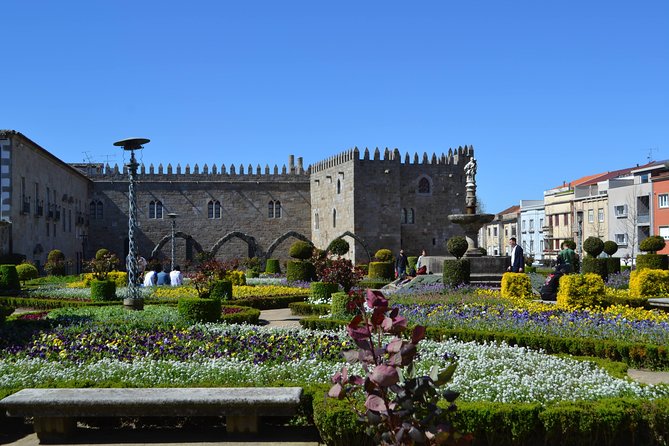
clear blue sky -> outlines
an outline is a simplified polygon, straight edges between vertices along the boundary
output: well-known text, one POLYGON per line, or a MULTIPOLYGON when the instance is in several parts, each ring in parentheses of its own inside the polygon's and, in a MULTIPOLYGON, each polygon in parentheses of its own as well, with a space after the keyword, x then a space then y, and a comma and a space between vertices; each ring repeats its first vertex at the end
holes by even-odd
POLYGON ((312 1, 39 1, 3 0, 0 25, 2 99, 0 103, 0 128, 20 131, 67 162, 96 161, 122 164, 124 154, 111 143, 133 135, 152 139, 141 155, 146 163, 285 165, 289 154, 304 157, 305 166, 352 147, 398 147, 402 153, 443 152, 460 145, 473 145, 478 159, 478 194, 487 212, 497 212, 524 199, 541 199, 544 190, 585 175, 624 167, 669 157, 669 3, 665 0, 638 1, 344 1, 330 2, 312 1))

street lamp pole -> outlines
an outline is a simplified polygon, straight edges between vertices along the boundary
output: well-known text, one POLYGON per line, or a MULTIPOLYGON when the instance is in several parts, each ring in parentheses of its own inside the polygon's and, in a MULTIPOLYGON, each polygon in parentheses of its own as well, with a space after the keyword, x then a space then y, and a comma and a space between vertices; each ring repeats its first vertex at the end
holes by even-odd
POLYGON ((139 273, 137 259, 138 252, 135 239, 135 231, 137 227, 137 216, 135 186, 135 178, 137 174, 138 163, 137 163, 134 151, 142 149, 144 144, 151 141, 145 138, 128 138, 114 143, 114 146, 121 146, 123 150, 130 151, 131 157, 128 165, 129 191, 129 215, 128 228, 129 252, 127 260, 128 278, 128 291, 127 296, 124 300, 124 306, 129 309, 138 310, 143 309, 143 300, 138 285, 138 277, 139 273))
POLYGON ((168 213, 167 215, 171 220, 171 271, 174 271, 175 265, 175 237, 176 221, 176 217, 179 215, 175 213, 168 213))

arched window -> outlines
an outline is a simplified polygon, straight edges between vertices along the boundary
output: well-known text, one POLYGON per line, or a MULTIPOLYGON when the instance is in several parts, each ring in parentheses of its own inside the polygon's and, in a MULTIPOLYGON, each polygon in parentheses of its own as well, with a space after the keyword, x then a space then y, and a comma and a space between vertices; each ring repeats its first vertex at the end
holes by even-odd
POLYGON ((341 180, 339 179, 337 180, 337 184, 336 188, 337 194, 340 194, 341 192, 341 180))
POLYGON ((401 222, 402 224, 406 224, 407 222, 407 212, 406 208, 402 208, 401 211, 401 222))
POLYGON ((269 201, 268 206, 268 218, 274 218, 276 219, 281 218, 282 209, 281 208, 281 202, 277 200, 272 200, 274 201, 269 201))
POLYGON ((415 212, 413 208, 409 208, 407 211, 407 223, 410 224, 414 224, 415 222, 415 212))
POLYGON ((314 218, 314 229, 317 230, 319 229, 319 214, 317 213, 315 213, 314 218))
POLYGON ((103 219, 103 204, 101 200, 94 200, 90 202, 89 210, 90 218, 93 219, 99 220, 103 219))
POLYGON ((150 201, 149 206, 149 219, 162 219, 163 217, 163 206, 161 201, 155 200, 157 201, 150 201))
POLYGON ((211 219, 220 219, 221 217, 221 206, 220 201, 216 200, 210 200, 208 203, 208 218, 211 219))
POLYGON ((429 179, 425 177, 423 177, 419 180, 418 185, 418 193, 421 194, 430 194, 431 192, 431 185, 429 179))
POLYGON ((336 209, 333 209, 332 220, 333 224, 333 228, 337 227, 336 226, 337 213, 336 209))

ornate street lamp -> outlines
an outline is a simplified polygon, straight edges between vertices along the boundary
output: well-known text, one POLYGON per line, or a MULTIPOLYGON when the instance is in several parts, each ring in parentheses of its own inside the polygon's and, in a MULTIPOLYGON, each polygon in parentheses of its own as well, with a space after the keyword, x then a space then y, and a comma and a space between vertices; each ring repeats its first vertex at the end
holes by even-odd
POLYGON ((171 220, 171 270, 169 271, 174 271, 175 265, 175 237, 176 219, 179 215, 175 213, 168 213, 167 215, 171 220))
POLYGON ((135 241, 135 232, 137 225, 137 215, 135 189, 135 179, 137 172, 138 164, 136 160, 134 151, 142 149, 144 144, 151 141, 145 138, 128 138, 114 143, 114 146, 120 146, 125 150, 130 151, 131 156, 128 164, 129 190, 129 219, 128 226, 129 252, 127 261, 128 277, 128 291, 127 296, 124 300, 124 306, 130 309, 139 310, 143 309, 143 300, 138 285, 138 277, 139 273, 138 269, 137 258, 138 253, 135 241))

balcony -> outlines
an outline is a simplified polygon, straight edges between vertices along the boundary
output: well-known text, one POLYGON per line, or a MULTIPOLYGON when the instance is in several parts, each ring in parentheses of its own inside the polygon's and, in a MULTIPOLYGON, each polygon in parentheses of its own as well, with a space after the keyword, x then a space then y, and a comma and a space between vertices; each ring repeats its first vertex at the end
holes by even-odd
POLYGON ((650 223, 650 215, 648 214, 638 214, 637 217, 637 224, 640 225, 646 225, 650 223))

